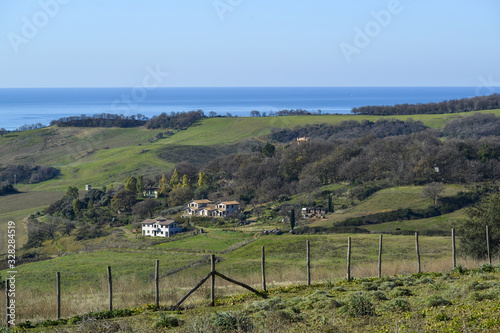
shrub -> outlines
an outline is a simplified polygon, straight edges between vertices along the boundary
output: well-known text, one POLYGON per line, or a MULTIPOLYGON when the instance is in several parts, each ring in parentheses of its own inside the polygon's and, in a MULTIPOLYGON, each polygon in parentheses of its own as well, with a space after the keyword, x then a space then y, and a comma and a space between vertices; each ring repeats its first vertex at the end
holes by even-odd
POLYGON ((471 301, 478 302, 482 301, 486 299, 489 300, 493 300, 497 298, 498 297, 498 293, 493 292, 483 293, 476 292, 472 292, 468 297, 471 301))
POLYGON ((361 287, 362 287, 363 290, 368 291, 377 290, 378 288, 378 286, 376 284, 368 282, 363 282, 361 287))
POLYGON ((378 288, 380 290, 391 290, 395 288, 396 287, 396 283, 392 281, 385 281, 387 282, 383 282, 378 288))
POLYGON ((378 291, 372 291, 370 294, 370 296, 374 299, 378 301, 384 300, 388 300, 388 299, 385 293, 377 290, 378 291))
POLYGON ((214 326, 224 331, 229 331, 248 332, 252 330, 253 326, 251 319, 241 313, 235 312, 217 312, 212 315, 211 320, 214 326))
POLYGON ((388 303, 389 310, 390 309, 394 311, 398 311, 402 312, 409 311, 411 310, 411 306, 409 302, 405 299, 400 297, 398 297, 388 303))
POLYGON ((180 324, 180 320, 177 318, 169 315, 165 313, 161 313, 154 324, 154 327, 161 328, 167 328, 178 327, 180 324))
POLYGON ((448 321, 452 319, 446 314, 441 312, 442 313, 437 314, 435 317, 436 321, 448 321))
POLYGON ((413 295, 411 291, 412 290, 410 290, 406 288, 401 287, 397 287, 391 292, 391 296, 394 297, 411 296, 413 295))
POLYGON ((366 295, 367 294, 361 293, 355 293, 350 296, 346 303, 346 305, 342 308, 345 313, 352 317, 369 316, 375 316, 375 310, 373 305, 366 295))
POLYGON ((478 291, 483 290, 488 288, 489 287, 482 284, 477 281, 473 281, 467 285, 467 289, 471 291, 478 291))
POLYGON ((433 295, 428 297, 427 297, 425 301, 425 305, 429 307, 433 307, 442 306, 452 305, 452 302, 449 301, 442 298, 441 296, 437 295, 433 295))

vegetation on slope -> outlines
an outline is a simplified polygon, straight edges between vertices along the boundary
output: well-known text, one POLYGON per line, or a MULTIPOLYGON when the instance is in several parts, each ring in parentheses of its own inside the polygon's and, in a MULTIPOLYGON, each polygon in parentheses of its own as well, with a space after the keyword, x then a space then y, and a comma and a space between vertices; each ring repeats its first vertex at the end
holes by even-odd
POLYGON ((500 93, 487 96, 478 96, 470 98, 465 98, 458 100, 450 100, 437 103, 404 104, 400 104, 393 106, 365 106, 352 109, 352 113, 368 115, 396 115, 427 114, 437 114, 454 113, 493 109, 498 109, 500 106, 500 93))

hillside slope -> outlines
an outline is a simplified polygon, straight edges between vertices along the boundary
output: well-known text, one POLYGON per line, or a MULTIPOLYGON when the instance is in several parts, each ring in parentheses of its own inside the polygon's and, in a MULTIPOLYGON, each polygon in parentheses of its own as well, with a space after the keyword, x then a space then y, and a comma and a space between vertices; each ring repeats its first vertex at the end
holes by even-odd
MULTIPOLYGON (((38 185, 20 186, 24 190, 37 190, 64 191, 69 184, 80 186, 89 183, 95 186, 108 185, 113 182, 123 182, 128 176, 141 174, 152 176, 168 170, 176 163, 175 158, 164 153, 173 147, 177 150, 175 155, 196 156, 210 146, 217 151, 203 158, 208 158, 242 150, 248 140, 259 138, 262 142, 274 127, 290 128, 308 124, 326 123, 336 124, 346 120, 367 120, 374 121, 385 117, 350 115, 326 115, 322 116, 295 116, 252 118, 206 118, 185 130, 167 134, 166 138, 158 139, 157 134, 165 134, 168 130, 148 130, 142 127, 130 129, 112 128, 64 128, 52 127, 25 132, 11 133, 0 138, 0 154, 2 158, 2 164, 24 164, 60 167, 62 173, 58 178, 38 185), (228 146, 237 144, 243 146, 228 148, 228 146)), ((428 127, 441 128, 447 122, 461 117, 473 115, 472 113, 436 115, 420 115, 389 117, 403 120, 411 118, 423 121, 428 127)), ((500 110, 484 111, 500 115, 500 110)))

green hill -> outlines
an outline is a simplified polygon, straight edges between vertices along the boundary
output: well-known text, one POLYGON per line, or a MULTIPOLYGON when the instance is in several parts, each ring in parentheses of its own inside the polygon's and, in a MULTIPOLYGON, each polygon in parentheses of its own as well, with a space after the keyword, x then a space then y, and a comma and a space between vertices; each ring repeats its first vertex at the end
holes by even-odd
MULTIPOLYGON (((323 116, 307 116, 215 118, 205 118, 188 128, 161 139, 156 138, 158 134, 168 132, 164 130, 148 130, 144 128, 123 129, 119 128, 67 128, 51 127, 31 131, 11 133, 0 138, 0 153, 2 157, 2 163, 41 165, 60 168, 62 173, 58 178, 40 184, 20 186, 20 190, 41 191, 65 191, 69 183, 80 187, 88 183, 97 186, 107 185, 113 182, 123 182, 128 176, 141 174, 152 176, 171 169, 176 161, 164 153, 172 148, 176 150, 176 155, 195 156, 206 149, 214 151, 206 157, 217 156, 238 151, 233 145, 242 144, 249 140, 264 140, 274 127, 291 128, 302 125, 322 123, 337 124, 346 120, 367 120, 374 121, 385 117, 352 115, 325 115, 323 116)), ((385 118, 409 119, 420 120, 429 127, 440 128, 448 121, 473 114, 473 112, 454 114, 399 116, 385 118)), ((483 111, 500 115, 500 110, 483 111)))
MULTIPOLYGON (((422 186, 405 186, 403 187, 394 187, 382 190, 377 192, 361 203, 345 210, 340 210, 324 219, 315 220, 309 226, 332 227, 337 223, 353 217, 357 217, 397 210, 406 208, 419 209, 424 209, 432 206, 433 202, 429 199, 422 196, 422 186)), ((398 231, 418 231, 423 230, 444 231, 449 232, 457 223, 465 218, 465 213, 463 208, 452 213, 427 219, 398 222, 390 222, 363 226, 364 229, 375 232, 387 232, 392 233, 398 231)), ((467 191, 466 187, 462 187, 455 185, 448 185, 442 196, 451 196, 456 194, 460 191, 467 191)))

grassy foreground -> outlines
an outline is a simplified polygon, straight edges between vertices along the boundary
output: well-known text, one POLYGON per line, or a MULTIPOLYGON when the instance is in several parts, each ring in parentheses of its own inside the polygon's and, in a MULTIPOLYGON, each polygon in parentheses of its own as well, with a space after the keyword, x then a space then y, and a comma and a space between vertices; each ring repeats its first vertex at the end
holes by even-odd
MULTIPOLYGON (((70 317, 92 311, 101 311, 107 308, 107 287, 106 266, 112 266, 114 302, 115 308, 131 308, 154 302, 154 268, 156 259, 160 259, 160 303, 166 306, 173 306, 210 271, 208 253, 215 253, 217 260, 216 268, 219 272, 257 288, 261 287, 261 247, 265 246, 267 284, 270 289, 306 283, 306 241, 310 241, 311 255, 311 278, 313 283, 325 283, 344 279, 346 271, 347 236, 352 237, 352 276, 358 278, 369 278, 377 275, 378 235, 307 235, 255 236, 234 231, 208 230, 208 233, 174 239, 160 244, 148 243, 149 239, 118 240, 123 236, 113 235, 106 237, 102 246, 110 245, 113 249, 100 248, 93 242, 84 243, 77 254, 64 255, 54 259, 21 265, 17 269, 16 284, 17 318, 21 321, 39 322, 54 318, 56 306, 55 273, 61 271, 62 317, 70 317)), ((384 240, 382 271, 384 275, 409 274, 418 272, 413 237, 385 235, 384 240)), ((451 242, 448 237, 420 237, 422 265, 423 272, 446 272, 452 269, 450 248, 451 242)), ((186 301, 186 306, 197 306, 206 304, 209 291, 207 284, 186 301)), ((217 293, 219 297, 234 295, 241 292, 241 288, 219 280, 217 293)), ((49 244, 51 249, 70 247, 67 240, 59 239, 49 244)), ((467 267, 478 267, 480 263, 459 258, 459 263, 467 267)), ((0 312, 5 310, 4 304, 0 301, 0 312)), ((7 271, 1 271, 0 276, 5 277, 7 271)))
POLYGON ((500 266, 484 265, 476 269, 466 270, 460 267, 453 271, 442 273, 427 273, 348 280, 327 281, 310 286, 300 285, 273 288, 264 293, 264 297, 251 294, 240 294, 216 299, 216 307, 209 307, 207 299, 198 307, 172 311, 145 305, 129 309, 95 312, 55 322, 47 321, 29 331, 48 332, 54 331, 61 332, 496 332, 500 330, 500 319, 498 315, 500 308, 500 266))

